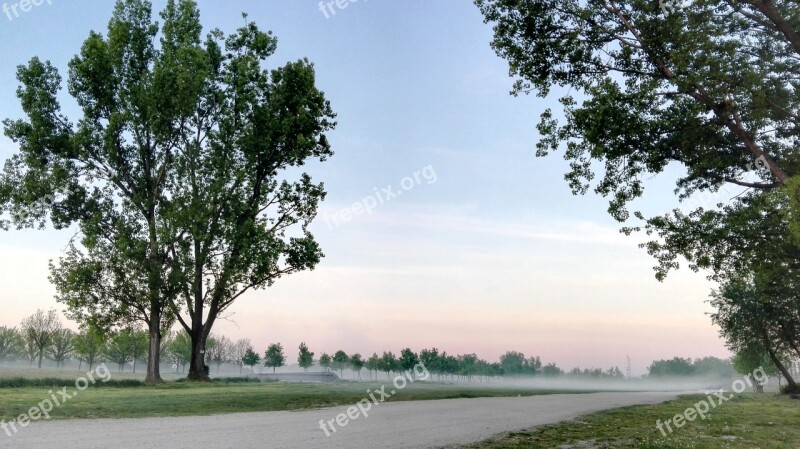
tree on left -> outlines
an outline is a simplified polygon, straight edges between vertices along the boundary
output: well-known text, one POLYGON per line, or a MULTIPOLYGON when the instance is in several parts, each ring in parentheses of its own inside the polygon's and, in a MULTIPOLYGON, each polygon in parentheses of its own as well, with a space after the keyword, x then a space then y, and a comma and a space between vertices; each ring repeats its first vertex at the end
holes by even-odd
POLYGON ((281 171, 332 155, 324 131, 334 128, 334 115, 322 93, 316 89, 313 66, 305 59, 268 72, 263 63, 274 51, 278 40, 249 23, 228 37, 216 29, 203 38, 196 1, 169 0, 161 15, 163 26, 153 21, 151 2, 143 0, 118 0, 105 36, 92 32, 69 64, 68 91, 81 108, 81 117, 74 123, 62 114, 58 98, 62 80, 54 66, 37 58, 18 68, 18 94, 26 119, 4 121, 6 135, 19 146, 19 152, 6 161, 0 180, 0 227, 44 227, 49 220, 57 230, 74 226, 79 231, 62 258, 51 266, 51 279, 71 318, 97 329, 123 328, 135 322, 144 323, 149 335, 147 383, 160 383, 161 338, 177 321, 192 339, 190 378, 205 379, 205 343, 218 317, 244 292, 269 286, 279 277, 314 267, 323 254, 307 228, 325 191, 305 174, 291 183, 281 171))

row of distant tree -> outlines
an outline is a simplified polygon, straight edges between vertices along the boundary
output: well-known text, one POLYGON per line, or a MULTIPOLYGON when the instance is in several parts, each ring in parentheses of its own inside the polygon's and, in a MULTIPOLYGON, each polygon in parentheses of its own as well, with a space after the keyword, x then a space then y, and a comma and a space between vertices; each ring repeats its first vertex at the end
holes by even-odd
MULTIPOLYGON (((544 364, 538 356, 527 357, 523 352, 509 351, 499 357, 499 362, 490 363, 474 354, 451 355, 436 348, 424 349, 417 353, 406 347, 397 355, 390 351, 365 357, 358 353, 348 354, 341 349, 331 354, 323 353, 317 358, 304 342, 297 349, 296 364, 307 371, 316 365, 327 371, 338 371, 341 377, 346 369, 355 377, 361 378, 365 369, 369 379, 378 377, 380 372, 389 376, 393 373, 410 370, 420 363, 432 374, 440 379, 466 379, 508 376, 575 376, 618 379, 626 377, 617 366, 606 370, 595 368, 563 370, 554 363, 544 364)), ((0 361, 25 360, 42 368, 42 359, 49 359, 62 367, 66 360, 75 359, 81 368, 84 363, 91 367, 100 361, 116 364, 121 372, 129 364, 135 373, 137 361, 146 359, 148 347, 148 332, 133 326, 106 332, 94 329, 76 333, 63 326, 55 310, 39 311, 24 319, 18 328, 0 327, 0 361)), ((206 360, 219 371, 223 363, 238 366, 241 374, 245 365, 255 372, 255 366, 262 365, 273 370, 287 365, 289 359, 280 343, 270 344, 261 356, 248 339, 232 340, 224 336, 210 336, 206 348, 206 360)), ((654 361, 648 369, 650 377, 701 376, 727 377, 734 374, 734 363, 742 373, 755 368, 739 355, 733 362, 712 357, 693 360, 680 358, 654 361)), ((162 342, 161 361, 172 365, 177 372, 184 372, 191 359, 192 346, 188 333, 180 332, 167 332, 162 342)))
MULTIPOLYGON (((39 310, 34 314, 23 319, 18 328, 0 327, 0 362, 21 360, 28 361, 30 366, 42 367, 43 359, 51 360, 59 367, 69 360, 77 360, 80 369, 84 363, 91 369, 95 364, 102 362, 115 364, 122 373, 129 364, 136 373, 137 361, 147 360, 147 354, 149 341, 148 333, 135 325, 107 331, 96 329, 85 329, 77 333, 65 327, 54 310, 47 311, 39 310)), ((224 363, 231 363, 241 367, 248 351, 252 352, 252 346, 249 340, 245 339, 233 342, 225 337, 209 339, 208 351, 208 360, 218 366, 224 363)), ((184 371, 191 358, 191 340, 186 332, 167 332, 162 340, 161 355, 161 362, 172 364, 177 371, 184 371)))

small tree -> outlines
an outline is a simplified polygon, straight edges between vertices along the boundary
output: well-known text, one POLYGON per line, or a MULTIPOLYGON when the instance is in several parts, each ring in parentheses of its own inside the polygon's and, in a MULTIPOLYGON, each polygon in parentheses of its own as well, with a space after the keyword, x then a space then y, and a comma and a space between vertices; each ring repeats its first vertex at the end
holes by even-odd
POLYGON ((308 372, 308 370, 314 363, 314 353, 310 351, 307 345, 303 341, 299 347, 299 352, 297 361, 299 366, 304 369, 305 372, 308 372))
POLYGON ((564 374, 563 370, 554 363, 550 363, 543 366, 542 371, 542 375, 549 377, 555 377, 560 376, 564 374))
POLYGON ((411 371, 419 362, 419 357, 410 348, 406 348, 401 351, 399 362, 400 368, 406 371, 411 371))
POLYGON ((390 378, 390 373, 396 369, 397 365, 397 360, 392 352, 383 352, 382 356, 379 363, 379 369, 387 373, 387 378, 390 378))
POLYGON ((4 326, 0 328, 0 361, 10 361, 16 359, 23 351, 22 337, 16 328, 9 328, 4 326))
POLYGON ((232 345, 229 356, 230 357, 230 361, 240 368, 240 375, 242 375, 243 371, 242 369, 244 365, 243 361, 248 349, 253 349, 249 339, 239 339, 232 345))
POLYGON ((270 344, 265 352, 264 365, 266 367, 270 367, 273 369, 273 373, 275 373, 277 367, 281 367, 285 365, 286 358, 282 346, 279 342, 274 344, 270 344))
POLYGON ((209 337, 206 347, 206 352, 209 362, 217 364, 217 373, 219 374, 221 365, 229 359, 233 344, 227 337, 222 336, 220 337, 209 337))
POLYGON ((342 350, 338 350, 334 355, 332 359, 332 369, 341 371, 339 375, 343 377, 343 369, 348 366, 349 358, 347 354, 342 350))
POLYGON ((119 372, 124 372, 125 364, 129 362, 131 358, 131 346, 132 340, 130 334, 123 329, 111 333, 108 340, 108 344, 104 347, 103 357, 109 361, 117 364, 119 372))
POLYGON ((74 352, 74 334, 71 330, 64 328, 54 331, 49 347, 47 348, 48 358, 56 362, 57 367, 61 367, 69 356, 74 352))
POLYGON ((74 338, 74 350, 81 364, 85 361, 89 366, 89 370, 91 370, 98 358, 105 348, 105 337, 101 332, 95 329, 89 329, 83 331, 74 338))
POLYGON ((381 366, 381 360, 377 353, 373 353, 373 355, 367 360, 365 365, 368 370, 370 374, 370 380, 372 377, 372 373, 374 370, 376 379, 381 366))
POLYGON ((332 361, 331 356, 326 353, 323 353, 320 357, 319 361, 319 365, 323 367, 326 372, 330 370, 332 365, 332 361))
POLYGON ((419 356, 420 361, 426 368, 426 369, 432 373, 441 373, 440 358, 438 349, 434 347, 430 349, 421 349, 419 356))
POLYGON ((252 349, 254 348, 248 347, 242 359, 243 364, 247 366, 251 367, 251 370, 254 374, 254 368, 260 361, 260 356, 252 349))
POLYGON ((187 333, 179 330, 169 341, 166 347, 169 359, 175 367, 177 372, 183 372, 191 357, 192 350, 191 341, 187 333))
POLYGON ((356 354, 351 355, 348 363, 352 370, 357 374, 359 379, 361 379, 361 370, 365 367, 365 362, 360 354, 356 352, 356 354))
POLYGON ((35 349, 38 360, 38 368, 42 369, 42 361, 46 350, 52 342, 54 334, 62 327, 56 311, 52 309, 46 313, 39 308, 35 314, 24 319, 21 324, 23 337, 26 341, 28 356, 32 355, 31 350, 35 349))

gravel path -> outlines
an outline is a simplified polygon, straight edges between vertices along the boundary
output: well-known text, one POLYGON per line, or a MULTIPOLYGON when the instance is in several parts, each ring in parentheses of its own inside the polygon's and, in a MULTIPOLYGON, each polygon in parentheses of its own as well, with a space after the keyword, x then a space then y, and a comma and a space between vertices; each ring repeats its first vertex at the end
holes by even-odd
POLYGON ((379 448, 429 448, 476 442, 506 431, 520 430, 531 426, 558 422, 596 411, 630 405, 656 403, 675 398, 675 393, 596 393, 592 394, 569 394, 526 397, 461 399, 381 403, 367 411, 368 417, 359 416, 342 427, 334 422, 335 433, 328 427, 329 438, 320 427, 320 420, 335 420, 338 414, 347 412, 347 406, 296 412, 271 412, 192 417, 105 420, 68 420, 34 423, 11 437, 0 433, 0 447, 77 449, 92 448, 150 448, 161 449, 190 448, 347 448, 358 447, 379 448))

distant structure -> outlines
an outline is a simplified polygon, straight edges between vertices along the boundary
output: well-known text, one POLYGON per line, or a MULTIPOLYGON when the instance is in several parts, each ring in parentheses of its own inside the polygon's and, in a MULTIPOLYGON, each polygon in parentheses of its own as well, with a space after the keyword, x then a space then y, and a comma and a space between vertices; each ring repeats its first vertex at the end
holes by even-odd
POLYGON ((626 371, 626 379, 630 379, 631 377, 631 360, 629 355, 627 355, 626 358, 627 362, 626 371))

